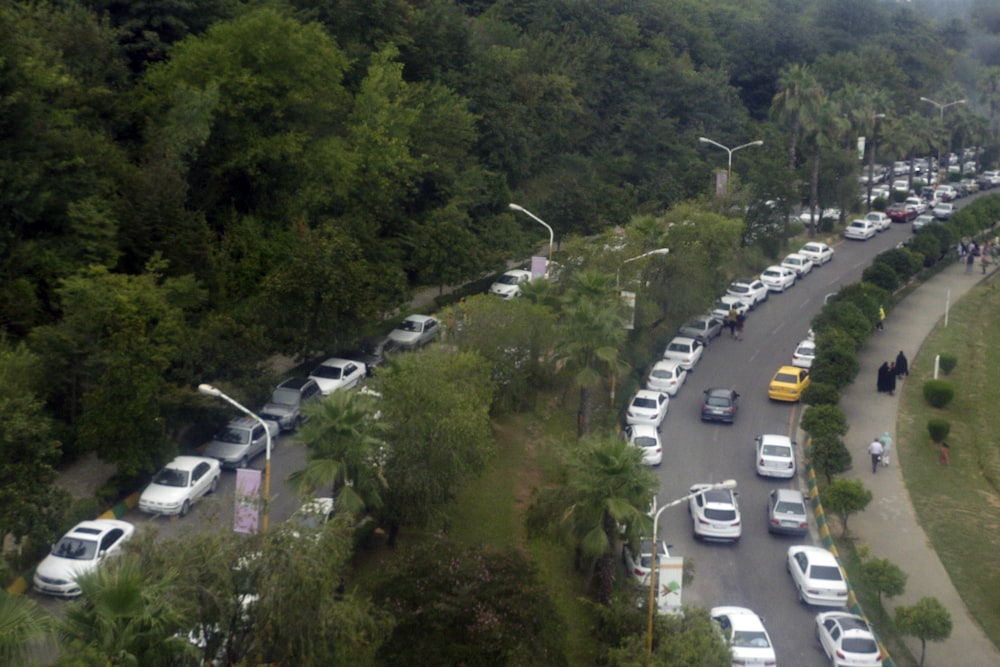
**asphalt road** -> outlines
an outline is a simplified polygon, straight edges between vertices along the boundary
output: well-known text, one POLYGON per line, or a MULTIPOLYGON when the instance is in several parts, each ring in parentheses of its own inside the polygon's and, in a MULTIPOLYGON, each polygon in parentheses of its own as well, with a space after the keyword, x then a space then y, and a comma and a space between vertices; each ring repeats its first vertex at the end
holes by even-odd
MULTIPOLYGON (((726 605, 745 606, 763 616, 780 664, 806 667, 829 665, 815 638, 813 626, 815 614, 824 610, 801 605, 784 565, 788 546, 807 543, 819 545, 814 526, 812 539, 776 536, 767 533, 765 508, 769 490, 783 486, 807 490, 801 480, 773 480, 756 477, 754 462, 754 438, 765 433, 788 435, 796 439, 795 429, 803 406, 770 401, 766 395, 770 379, 779 366, 790 364, 795 345, 806 336, 811 320, 823 306, 825 296, 835 292, 842 286, 856 281, 875 255, 910 237, 910 225, 901 223, 867 241, 844 241, 836 249, 833 261, 816 268, 785 293, 774 293, 748 316, 742 342, 730 339, 728 332, 713 341, 671 404, 660 431, 664 445, 664 461, 658 472, 661 482, 659 506, 686 495, 692 484, 737 479, 743 526, 742 538, 737 545, 695 541, 686 505, 663 511, 659 523, 659 537, 666 540, 672 556, 682 556, 694 563, 694 580, 684 591, 684 603, 708 607, 726 605), (712 387, 734 387, 741 395, 741 404, 733 425, 700 422, 703 390, 712 387)), ((801 459, 801 442, 795 454, 801 459)))

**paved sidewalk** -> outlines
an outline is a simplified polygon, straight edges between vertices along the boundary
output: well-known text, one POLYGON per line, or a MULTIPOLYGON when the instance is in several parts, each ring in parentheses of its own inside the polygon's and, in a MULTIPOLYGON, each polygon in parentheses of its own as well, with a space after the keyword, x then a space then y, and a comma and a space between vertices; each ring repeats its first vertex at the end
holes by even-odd
MULTIPOLYGON (((888 601, 888 606, 910 605, 923 597, 937 597, 950 612, 953 623, 952 636, 945 642, 927 642, 927 665, 961 665, 965 667, 995 667, 1000 664, 1000 653, 969 614, 921 526, 917 522, 910 496, 902 478, 897 455, 893 450, 890 466, 872 476, 866 447, 872 438, 889 430, 895 441, 899 391, 893 396, 876 393, 877 368, 885 361, 892 361, 902 349, 912 365, 925 339, 937 325, 942 324, 947 300, 952 306, 977 283, 992 276, 982 276, 978 264, 972 274, 966 274, 964 265, 955 263, 908 295, 886 316, 884 333, 874 332, 859 354, 860 371, 855 382, 841 394, 840 406, 847 418, 849 430, 844 440, 853 455, 855 465, 849 475, 862 480, 875 497, 867 511, 851 518, 851 533, 858 541, 870 545, 873 556, 886 558, 900 566, 909 575, 906 593, 888 601)), ((916 657, 920 655, 920 640, 908 639, 908 645, 916 657)))

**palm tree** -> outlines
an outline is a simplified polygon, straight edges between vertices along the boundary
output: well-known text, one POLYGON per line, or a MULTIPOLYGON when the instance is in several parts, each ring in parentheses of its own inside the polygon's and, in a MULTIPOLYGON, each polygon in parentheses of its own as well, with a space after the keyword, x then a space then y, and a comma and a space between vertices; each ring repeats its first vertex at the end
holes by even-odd
POLYGON ((592 390, 600 383, 602 367, 613 375, 620 371, 621 365, 618 359, 618 352, 626 337, 624 322, 612 280, 608 275, 596 271, 586 270, 573 276, 572 283, 562 299, 559 320, 562 342, 557 353, 565 371, 572 374, 573 381, 580 389, 578 416, 578 436, 583 437, 590 429, 592 390))
POLYGON ((31 599, 23 596, 12 595, 4 591, 0 591, 0 664, 12 665, 28 663, 32 643, 49 638, 53 630, 52 617, 48 614, 31 599))
POLYGON ((355 515, 382 506, 381 492, 386 486, 380 463, 384 442, 379 436, 381 426, 375 405, 376 397, 355 392, 336 392, 329 397, 306 410, 309 419, 299 432, 298 439, 309 450, 309 461, 303 470, 294 473, 288 478, 303 495, 311 496, 324 485, 332 485, 337 508, 355 515))
POLYGON ((782 70, 779 76, 778 85, 779 92, 773 98, 771 108, 771 116, 787 124, 789 133, 788 164, 789 171, 794 172, 797 153, 797 145, 801 132, 801 122, 803 114, 808 112, 808 108, 823 96, 822 87, 806 64, 791 64, 782 70))
POLYGON ((977 82, 977 86, 981 94, 981 101, 988 105, 989 113, 989 128, 993 135, 994 139, 1000 139, 1000 125, 998 125, 998 115, 1000 115, 1000 66, 990 66, 982 68, 977 82))
MULTIPOLYGON (((827 97, 823 96, 804 109, 801 118, 803 134, 812 149, 812 165, 810 183, 810 210, 815 211, 819 203, 819 178, 822 150, 830 148, 837 148, 841 137, 847 128, 847 120, 841 115, 839 107, 827 97)), ((815 219, 811 217, 809 236, 815 235, 815 219)))
POLYGON ((879 119, 885 116, 889 106, 889 97, 882 91, 866 86, 860 86, 856 84, 847 84, 837 92, 836 97, 842 112, 849 121, 853 132, 845 133, 846 143, 845 147, 849 150, 853 148, 851 144, 855 136, 867 137, 867 205, 871 206, 871 192, 874 184, 873 180, 877 141, 876 134, 879 119))

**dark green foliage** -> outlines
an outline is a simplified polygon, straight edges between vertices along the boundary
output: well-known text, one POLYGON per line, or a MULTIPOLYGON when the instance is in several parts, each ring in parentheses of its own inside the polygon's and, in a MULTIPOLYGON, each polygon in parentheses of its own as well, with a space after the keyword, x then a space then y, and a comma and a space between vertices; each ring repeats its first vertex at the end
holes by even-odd
POLYGON ((838 343, 837 338, 828 336, 820 339, 820 343, 817 347, 817 353, 812 365, 810 373, 814 383, 819 383, 839 390, 849 385, 855 378, 860 367, 854 345, 845 337, 841 338, 838 343))
POLYGON ((957 356, 950 354, 941 354, 939 357, 939 365, 941 372, 945 375, 950 375, 957 365, 958 361, 957 356))
POLYGON ((826 436, 842 436, 847 433, 848 427, 845 415, 836 405, 815 405, 807 408, 803 413, 800 423, 801 428, 814 438, 826 436))
POLYGON ((840 518, 842 527, 842 535, 848 535, 848 520, 850 516, 865 509, 870 503, 873 498, 872 492, 866 489, 860 480, 841 478, 831 482, 821 493, 821 501, 826 512, 831 512, 840 518))
POLYGON ((933 407, 938 408, 944 408, 954 398, 955 390, 952 384, 944 380, 930 380, 925 382, 922 390, 923 396, 926 402, 933 407))
POLYGON ((852 466, 852 455, 839 436, 832 434, 825 434, 812 437, 808 452, 809 460, 816 474, 823 476, 828 484, 832 481, 833 477, 849 470, 852 466))
POLYGON ((933 418, 928 420, 927 429, 932 442, 937 443, 943 442, 950 432, 950 422, 941 418, 933 418))
POLYGON ((862 561, 860 568, 861 577, 867 589, 876 591, 878 597, 880 613, 884 616, 884 608, 882 604, 883 595, 887 597, 894 597, 904 592, 907 580, 907 574, 898 566, 887 559, 881 558, 872 558, 862 561))
POLYGON ((896 606, 896 627, 900 633, 920 639, 921 645, 921 652, 919 664, 923 667, 927 641, 943 641, 950 637, 952 630, 952 622, 950 614, 945 606, 936 598, 924 597, 912 606, 896 606))
POLYGON ((802 393, 801 401, 807 405, 837 405, 839 401, 839 392, 837 386, 829 383, 816 381, 814 378, 809 387, 802 393))
POLYGON ((887 263, 879 261, 878 261, 865 268, 862 274, 862 280, 873 284, 889 292, 894 291, 899 285, 899 277, 893 267, 887 263))
POLYGON ((904 282, 918 273, 922 265, 922 260, 914 255, 908 248, 893 248, 876 256, 875 262, 889 265, 897 275, 900 280, 904 282))
POLYGON ((395 627, 378 654, 382 664, 456 665, 462 664, 491 665, 561 666, 567 664, 562 648, 563 632, 549 593, 539 580, 536 569, 524 552, 516 549, 498 551, 455 545, 440 535, 408 555, 394 561, 377 586, 374 595, 379 607, 387 611, 395 621, 395 627))
POLYGON ((940 259, 942 252, 938 238, 929 232, 927 226, 912 237, 908 245, 911 250, 923 256, 923 266, 928 267, 932 266, 940 259))
POLYGON ((814 330, 818 337, 824 331, 831 328, 839 329, 849 336, 854 342, 855 348, 859 349, 873 329, 878 317, 877 305, 874 314, 873 320, 871 314, 847 298, 837 298, 825 306, 819 315, 813 320, 814 330))
MULTIPOLYGON (((612 667, 674 667, 681 664, 687 667, 727 667, 732 664, 731 651, 714 625, 705 607, 687 607, 682 614, 654 614, 653 639, 653 653, 648 657, 646 651, 647 637, 646 612, 640 608, 630 627, 623 628, 623 633, 612 637, 602 628, 603 645, 611 647, 605 660, 594 662, 612 667)), ((605 614, 599 617, 602 623, 607 618, 605 614)))

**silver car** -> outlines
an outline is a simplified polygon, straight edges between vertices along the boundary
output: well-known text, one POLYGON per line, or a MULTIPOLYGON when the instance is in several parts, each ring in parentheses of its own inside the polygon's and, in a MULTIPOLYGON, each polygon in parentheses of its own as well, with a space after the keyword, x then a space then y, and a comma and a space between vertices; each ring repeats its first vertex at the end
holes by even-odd
POLYGON ((704 345, 708 344, 712 338, 720 336, 722 331, 722 321, 718 318, 711 314, 697 316, 690 319, 679 329, 678 334, 685 337, 692 338, 704 345))
POLYGON ((247 468, 249 461, 265 451, 267 447, 269 432, 272 449, 276 443, 280 428, 275 421, 265 420, 267 431, 257 420, 247 417, 232 419, 228 425, 219 431, 208 444, 203 452, 205 456, 218 459, 224 468, 247 468))
POLYGON ((808 514, 803 494, 798 490, 780 488, 771 490, 768 499, 767 509, 768 531, 773 534, 806 535, 809 531, 808 514))
POLYGON ((425 346, 434 340, 440 333, 439 323, 434 317, 416 314, 408 317, 398 324, 388 335, 388 339, 399 345, 401 348, 414 349, 425 346))

